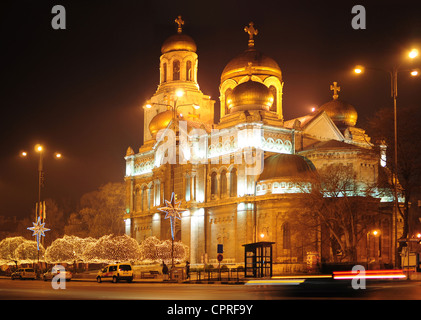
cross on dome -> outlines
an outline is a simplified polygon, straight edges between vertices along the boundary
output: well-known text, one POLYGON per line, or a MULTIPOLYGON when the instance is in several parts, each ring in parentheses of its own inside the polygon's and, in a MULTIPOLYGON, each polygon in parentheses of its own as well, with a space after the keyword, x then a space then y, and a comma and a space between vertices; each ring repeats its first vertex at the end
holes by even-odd
POLYGON ((178 25, 177 33, 178 31, 178 33, 182 33, 182 25, 184 25, 184 20, 181 19, 183 18, 179 15, 175 21, 178 25))
POLYGON ((331 89, 334 93, 333 98, 334 100, 338 99, 338 93, 340 90, 341 89, 340 86, 337 86, 338 83, 337 82, 333 82, 333 85, 330 86, 330 91, 331 89))
POLYGON ((254 47, 254 36, 258 34, 258 30, 254 28, 254 23, 252 22, 250 22, 249 25, 244 28, 244 31, 249 34, 249 38, 248 45, 250 48, 254 47))

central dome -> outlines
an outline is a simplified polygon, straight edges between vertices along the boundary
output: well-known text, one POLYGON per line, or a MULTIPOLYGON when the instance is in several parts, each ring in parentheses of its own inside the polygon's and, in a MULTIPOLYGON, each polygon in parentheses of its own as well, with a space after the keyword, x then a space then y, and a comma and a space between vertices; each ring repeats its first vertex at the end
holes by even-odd
POLYGON ((185 51, 196 52, 197 48, 195 41, 189 36, 185 34, 181 33, 178 33, 166 39, 161 48, 161 53, 163 54, 172 51, 185 51))
POLYGON ((282 77, 282 73, 280 68, 276 61, 253 48, 249 48, 234 58, 227 64, 222 73, 221 78, 221 82, 234 77, 243 76, 248 76, 247 66, 251 63, 253 68, 253 75, 260 75, 277 76, 281 81, 282 77))
POLYGON ((236 86, 232 92, 228 97, 227 101, 227 105, 230 111, 230 113, 233 112, 245 110, 264 110, 269 111, 272 104, 274 100, 273 94, 270 92, 269 88, 265 85, 259 82, 249 80, 236 86))

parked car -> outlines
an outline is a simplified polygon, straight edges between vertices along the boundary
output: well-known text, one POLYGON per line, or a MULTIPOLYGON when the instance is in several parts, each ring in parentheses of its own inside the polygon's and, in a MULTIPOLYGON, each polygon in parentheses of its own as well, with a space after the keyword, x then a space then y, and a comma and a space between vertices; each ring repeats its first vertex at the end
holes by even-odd
POLYGON ((33 268, 19 268, 11 274, 11 278, 12 280, 17 279, 36 279, 36 274, 33 268))
POLYGON ((65 270, 61 270, 60 268, 53 267, 50 269, 42 275, 44 281, 52 280, 55 276, 59 275, 63 276, 66 281, 70 281, 72 278, 72 273, 69 271, 65 270), (64 273, 64 277, 63 275, 64 273))
POLYGON ((97 278, 97 282, 100 283, 104 280, 110 280, 114 283, 115 283, 121 280, 127 280, 128 282, 132 282, 133 278, 133 269, 130 263, 119 263, 117 264, 112 264, 108 265, 104 268, 98 272, 97 278))

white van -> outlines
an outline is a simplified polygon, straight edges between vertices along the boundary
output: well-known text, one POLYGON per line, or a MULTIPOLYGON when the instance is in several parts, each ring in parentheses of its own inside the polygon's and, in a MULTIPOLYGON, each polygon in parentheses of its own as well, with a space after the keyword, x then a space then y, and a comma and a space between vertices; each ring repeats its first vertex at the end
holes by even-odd
POLYGON ((132 282, 133 278, 133 269, 130 263, 119 263, 117 264, 112 264, 108 265, 104 268, 98 272, 97 278, 97 282, 100 283, 104 280, 110 280, 114 283, 118 282, 120 280, 125 280, 128 282, 132 282))

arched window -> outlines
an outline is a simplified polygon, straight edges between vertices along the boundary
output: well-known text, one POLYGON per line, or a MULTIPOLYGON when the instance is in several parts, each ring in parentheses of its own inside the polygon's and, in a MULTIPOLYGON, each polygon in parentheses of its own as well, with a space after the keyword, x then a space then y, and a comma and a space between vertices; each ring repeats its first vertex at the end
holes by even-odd
POLYGON ((229 88, 225 91, 225 114, 229 114, 229 109, 228 107, 229 103, 228 99, 229 101, 229 97, 231 94, 232 90, 233 89, 229 88))
POLYGON ((165 63, 163 64, 163 68, 162 75, 163 73, 163 78, 162 82, 166 82, 167 80, 167 63, 165 63))
POLYGON ((228 171, 224 170, 221 172, 220 179, 220 197, 222 198, 227 196, 227 172, 228 171))
POLYGON ((215 197, 217 194, 217 174, 216 172, 212 172, 211 177, 211 197, 215 197))
POLYGON ((154 184, 154 206, 156 206, 160 205, 160 181, 158 180, 156 180, 154 184))
POLYGON ((145 187, 143 187, 141 192, 142 204, 141 202, 142 212, 146 212, 148 208, 147 209, 148 199, 148 195, 147 188, 145 187))
POLYGON ((148 186, 147 193, 147 210, 150 211, 150 210, 153 205, 152 201, 153 197, 153 186, 152 184, 149 188, 148 186))
POLYGON ((134 210, 135 212, 139 212, 141 209, 141 190, 138 186, 138 188, 136 188, 134 196, 134 210))
POLYGON ((173 65, 173 80, 180 80, 180 61, 178 60, 174 60, 173 65))
POLYGON ((270 106, 270 111, 277 112, 277 88, 276 90, 275 86, 271 85, 269 88, 269 89, 272 94, 274 99, 271 108, 270 106))
POLYGON ((187 61, 186 66, 186 79, 187 81, 191 81, 192 79, 192 63, 189 59, 189 61, 187 61))
POLYGON ((288 222, 285 222, 282 226, 283 247, 283 249, 291 249, 291 243, 290 228, 288 222))
POLYGON ((235 168, 231 170, 230 177, 230 197, 236 197, 237 195, 237 169, 235 168))

